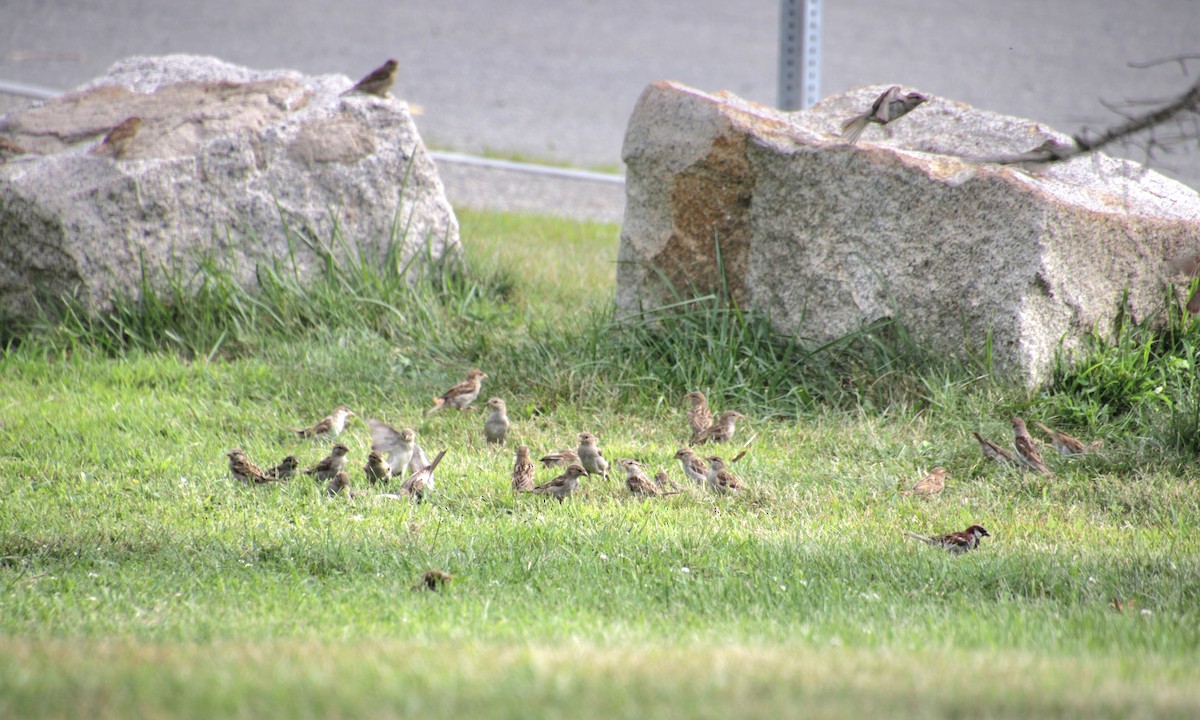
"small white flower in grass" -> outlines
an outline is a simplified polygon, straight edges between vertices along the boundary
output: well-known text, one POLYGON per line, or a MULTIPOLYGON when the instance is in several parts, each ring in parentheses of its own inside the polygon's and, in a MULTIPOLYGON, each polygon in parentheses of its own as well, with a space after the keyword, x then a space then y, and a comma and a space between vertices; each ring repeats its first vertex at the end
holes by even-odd
POLYGON ((1153 614, 1152 610, 1144 608, 1140 610, 1140 614, 1145 617, 1149 617, 1153 615, 1153 614))
POLYGON ((690 568, 687 566, 682 566, 679 571, 686 574, 690 573, 690 568))
POLYGON ((88 578, 96 578, 100 577, 99 574, 92 572, 88 572, 87 575, 88 578))
POLYGON ((361 515, 354 515, 349 518, 350 520, 358 522, 358 521, 362 521, 366 518, 365 517, 361 515))
POLYGON ((188 485, 189 481, 188 478, 184 477, 181 476, 180 481, 180 485, 184 486, 188 485))
POLYGON ((599 557, 599 559, 603 561, 607 561, 609 559, 607 555, 604 553, 600 553, 598 557, 599 557))
POLYGON ((875 592, 860 592, 860 598, 866 600, 872 601, 876 601, 880 600, 880 595, 875 592))
POLYGON ((1087 583, 1092 584, 1096 583, 1097 581, 1095 577, 1090 575, 1087 579, 1087 583))

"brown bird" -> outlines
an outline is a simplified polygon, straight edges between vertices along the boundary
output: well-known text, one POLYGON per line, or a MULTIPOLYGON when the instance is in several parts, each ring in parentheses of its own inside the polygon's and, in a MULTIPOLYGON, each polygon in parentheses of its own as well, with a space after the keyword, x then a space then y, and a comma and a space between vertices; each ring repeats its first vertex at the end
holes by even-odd
POLYGON ((415 438, 415 431, 409 428, 398 430, 381 421, 369 418, 368 423, 372 437, 372 450, 388 453, 387 461, 392 470, 393 475, 400 475, 408 468, 414 456, 416 447, 415 438))
POLYGON ((352 499, 369 495, 368 491, 354 489, 350 487, 349 475, 346 472, 342 471, 335 474, 326 487, 326 494, 330 497, 335 497, 343 494, 352 499))
POLYGON ((702 486, 708 483, 708 465, 689 447, 682 447, 675 453, 674 458, 680 462, 685 476, 698 485, 702 486))
POLYGON ((566 468, 563 474, 546 483, 537 486, 532 489, 532 493, 547 495, 558 499, 561 504, 566 497, 573 494, 577 488, 579 477, 589 474, 580 464, 572 464, 566 468))
POLYGON ((1027 430, 1024 420, 1019 417, 1012 417, 1011 422, 1014 433, 1014 447, 1018 461, 1024 466, 1036 472, 1049 475, 1053 474, 1045 464, 1037 448, 1027 430))
POLYGON ((271 482, 276 478, 270 477, 255 464, 249 460, 241 449, 235 448, 227 453, 230 460, 230 471, 234 478, 245 484, 261 484, 271 482))
POLYGON ((1099 440, 1090 445, 1086 445, 1076 438, 1066 433, 1056 431, 1039 422, 1035 422, 1038 428, 1051 437, 1053 443, 1057 452, 1062 456, 1083 455, 1091 449, 1099 448, 1099 440))
MULTIPOLYGON (((1200 252, 1187 254, 1178 258, 1170 263, 1172 271, 1192 278, 1200 276, 1200 252)), ((1190 296, 1186 304, 1187 311, 1193 315, 1200 314, 1200 284, 1190 296)))
POLYGON ((421 579, 412 589, 419 590, 438 591, 453 580, 453 575, 437 569, 432 569, 427 571, 422 575, 421 579))
POLYGON ((874 123, 883 126, 902 117, 928 100, 928 97, 918 92, 911 92, 902 96, 900 86, 892 86, 883 92, 874 102, 870 110, 845 122, 842 127, 842 135, 850 145, 854 145, 868 125, 874 123))
POLYGON ((392 468, 384 458, 383 453, 373 449, 369 454, 367 463, 364 467, 364 474, 369 484, 373 485, 377 483, 388 484, 392 475, 392 468))
POLYGON ((654 480, 659 489, 671 494, 676 494, 681 491, 680 486, 671 479, 665 470, 659 470, 655 475, 654 480))
POLYGON ((966 530, 933 537, 928 537, 912 533, 906 533, 906 536, 946 550, 952 554, 963 554, 977 547, 982 537, 990 536, 989 532, 980 525, 971 525, 966 530))
POLYGON ((126 119, 107 133, 100 143, 92 149, 91 153, 102 154, 109 154, 116 159, 122 158, 129 144, 139 131, 143 122, 141 118, 134 116, 126 119))
POLYGON ((727 470, 723 459, 718 456, 711 456, 706 459, 710 463, 707 475, 708 485, 718 493, 723 494, 727 492, 740 490, 743 486, 741 479, 727 470))
POLYGON ((333 446, 330 455, 324 458, 317 464, 303 471, 309 475, 314 475, 316 481, 332 479, 345 468, 347 461, 346 456, 350 449, 342 443, 338 443, 333 446))
POLYGON ((425 413, 429 415, 446 407, 464 409, 472 403, 480 393, 482 380, 489 376, 477 369, 472 369, 464 380, 448 390, 440 396, 433 399, 434 406, 425 413))
POLYGON ((723 443, 731 440, 736 429, 736 422, 746 417, 736 411, 725 411, 719 416, 708 429, 703 432, 697 440, 695 444, 701 444, 709 442, 718 443, 723 443))
POLYGON ((635 459, 622 459, 617 462, 625 469, 627 489, 634 495, 645 496, 657 496, 661 494, 659 488, 653 484, 643 471, 639 462, 635 459))
POLYGON ((578 454, 572 449, 564 449, 549 453, 539 459, 544 468, 557 467, 567 467, 573 464, 578 464, 580 461, 578 454))
POLYGON ((585 469, 589 475, 601 475, 604 479, 608 479, 609 464, 598 447, 598 438, 590 432, 580 432, 577 437, 579 443, 576 453, 580 463, 585 469))
POLYGON ((413 473, 401 487, 401 491, 418 500, 422 500, 427 492, 434 489, 434 472, 447 451, 442 449, 435 457, 432 462, 413 473))
POLYGON ((299 465, 298 460, 295 456, 288 455, 279 464, 266 471, 266 475, 279 481, 287 481, 293 477, 299 465))
POLYGON ((484 433, 488 443, 503 444, 511 424, 507 415, 505 401, 497 397, 492 397, 487 401, 487 405, 492 411, 484 425, 484 433))
POLYGON ((345 404, 336 407, 332 413, 310 427, 303 429, 292 429, 300 438, 309 438, 324 437, 335 438, 343 432, 348 418, 356 416, 345 404))
POLYGON ((948 471, 943 467, 935 467, 932 471, 910 489, 900 491, 900 495, 906 495, 915 494, 920 496, 929 497, 939 494, 943 491, 946 477, 948 471))
POLYGON ((691 431, 691 436, 689 442, 694 444, 699 438, 712 424, 713 417, 705 395, 699 391, 691 391, 684 397, 691 403, 687 413, 687 417, 691 431))
POLYGON ((1016 460, 1009 452, 995 443, 981 436, 981 434, 973 431, 972 433, 979 443, 984 457, 988 459, 1002 464, 1006 463, 1015 464, 1016 460))
POLYGON ((531 491, 534 487, 535 473, 535 467, 531 460, 530 451, 528 445, 519 445, 516 450, 516 455, 512 475, 512 489, 514 493, 522 493, 531 491))
POLYGON ((396 78, 398 63, 393 59, 389 59, 382 65, 370 73, 349 89, 341 94, 344 95, 359 93, 368 94, 380 97, 386 97, 396 78))

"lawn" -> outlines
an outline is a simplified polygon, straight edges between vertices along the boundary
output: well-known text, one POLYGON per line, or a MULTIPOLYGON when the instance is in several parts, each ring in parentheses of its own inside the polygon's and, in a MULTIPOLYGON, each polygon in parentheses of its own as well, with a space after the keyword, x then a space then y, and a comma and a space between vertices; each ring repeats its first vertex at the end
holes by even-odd
POLYGON ((1200 487, 1189 394, 1200 330, 1184 324, 1170 343, 1155 335, 1156 359, 1136 368, 1141 328, 1098 348, 1085 370, 1064 365, 1051 388, 1028 393, 973 365, 937 363, 913 351, 893 328, 869 332, 828 353, 812 353, 764 331, 755 319, 708 306, 649 330, 610 321, 618 227, 527 216, 461 212, 467 266, 434 276, 409 294, 383 279, 333 275, 315 288, 278 288, 258 305, 209 295, 194 313, 133 304, 103 322, 77 319, 18 330, 0 368, 0 717, 260 716, 829 717, 1200 717, 1200 487), (526 442, 536 454, 573 445, 576 432, 594 431, 609 458, 633 457, 686 483, 672 455, 688 435, 683 393, 695 387, 749 416, 722 453, 748 452, 734 467, 748 489, 726 498, 690 486, 676 496, 639 500, 618 479, 583 478, 579 495, 561 504, 509 491, 514 445, 526 442), (344 434, 357 487, 370 443, 366 417, 414 428, 426 450, 449 449, 426 503, 330 499, 308 478, 251 489, 231 481, 225 452, 238 446, 263 467, 293 453, 307 466, 326 454, 330 442, 297 440, 287 429, 312 423, 341 402, 357 412, 344 434), (1105 441, 1103 451, 1076 459, 1049 458, 1054 477, 1034 476, 984 460, 970 433, 976 429, 1007 446, 1014 412, 1105 441), (438 394, 476 365, 490 373, 483 394, 506 398, 515 427, 505 448, 486 446, 480 412, 422 414, 438 394), (903 536, 960 530, 973 522, 993 533, 975 553, 952 556, 903 536), (946 491, 931 500, 896 493, 936 465, 949 469, 946 491), (441 592, 420 589, 420 575, 433 568, 455 576, 441 592), (293 302, 300 292, 323 301, 319 313, 293 302))

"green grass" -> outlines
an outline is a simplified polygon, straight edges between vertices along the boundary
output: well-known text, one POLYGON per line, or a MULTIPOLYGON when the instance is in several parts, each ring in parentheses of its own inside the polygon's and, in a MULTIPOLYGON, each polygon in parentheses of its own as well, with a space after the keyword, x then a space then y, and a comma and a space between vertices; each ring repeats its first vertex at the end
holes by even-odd
POLYGON ((523 216, 462 213, 466 266, 441 266, 410 289, 394 269, 331 267, 311 283, 213 295, 183 311, 165 295, 129 304, 110 315, 22 328, 0 368, 0 717, 283 716, 377 715, 610 717, 794 715, 800 706, 819 716, 1194 717, 1200 710, 1200 492, 1194 446, 1170 440, 1187 434, 1195 327, 1172 315, 1166 331, 1129 324, 1097 337, 1080 363, 1062 363, 1051 385, 1032 396, 973 367, 924 358, 895 326, 873 327, 826 348, 776 336, 758 316, 703 299, 658 317, 653 329, 612 321, 616 227, 523 216), (750 451, 734 468, 750 486, 740 497, 721 498, 696 490, 650 502, 632 499, 617 480, 584 479, 580 496, 561 505, 508 492, 511 446, 523 441, 539 452, 570 445, 578 430, 596 431, 609 457, 635 456, 683 481, 672 455, 685 435, 682 390, 702 386, 718 404, 751 411, 731 448, 750 451), (249 490, 230 481, 224 452, 237 445, 264 466, 294 452, 307 465, 322 457, 327 444, 299 442, 285 430, 311 421, 343 401, 359 412, 345 434, 357 483, 370 441, 363 417, 414 427, 426 449, 449 448, 433 499, 423 504, 328 501, 310 480, 249 490), (1000 441, 1014 411, 1107 439, 1102 454, 1053 463, 1055 478, 1033 477, 983 462, 969 432, 978 429, 1000 441), (422 415, 431 397, 477 364, 489 373, 484 392, 506 397, 515 426, 508 449, 485 447, 480 413, 422 415), (977 553, 953 558, 904 538, 902 533, 958 529, 979 521, 994 534, 977 553), (898 496, 894 489, 937 464, 949 468, 948 488, 932 502, 898 496), (430 567, 456 577, 440 594, 412 589, 430 567), (1087 412, 1101 391, 1120 412, 1087 412), (318 309, 297 308, 305 295, 323 298, 318 309))

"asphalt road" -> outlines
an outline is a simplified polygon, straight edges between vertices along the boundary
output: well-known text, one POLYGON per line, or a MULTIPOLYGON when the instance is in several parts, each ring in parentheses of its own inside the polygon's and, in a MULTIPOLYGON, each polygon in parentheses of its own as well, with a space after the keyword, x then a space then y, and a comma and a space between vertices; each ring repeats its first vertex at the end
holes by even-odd
MULTIPOLYGON (((674 79, 708 91, 726 89, 753 101, 775 104, 779 10, 778 0, 731 2, 727 0, 559 0, 456 0, 247 1, 243 0, 0 0, 0 79, 67 89, 99 75, 117 59, 136 54, 197 53, 263 69, 285 67, 312 73, 339 72, 356 79, 392 56, 401 62, 397 93, 423 110, 417 121, 430 146, 476 153, 488 151, 618 170, 625 125, 639 93, 651 80, 674 79)), ((1126 63, 1200 51, 1200 0, 1007 0, 999 3, 952 0, 824 0, 822 95, 863 84, 893 82, 996 111, 1029 117, 1066 132, 1109 124, 1118 118, 1099 102, 1166 97, 1183 90, 1200 72, 1198 61, 1186 77, 1177 65, 1132 70, 1126 63)), ((1156 159, 1157 167, 1175 172, 1200 189, 1200 156, 1193 141, 1189 153, 1156 159)))

